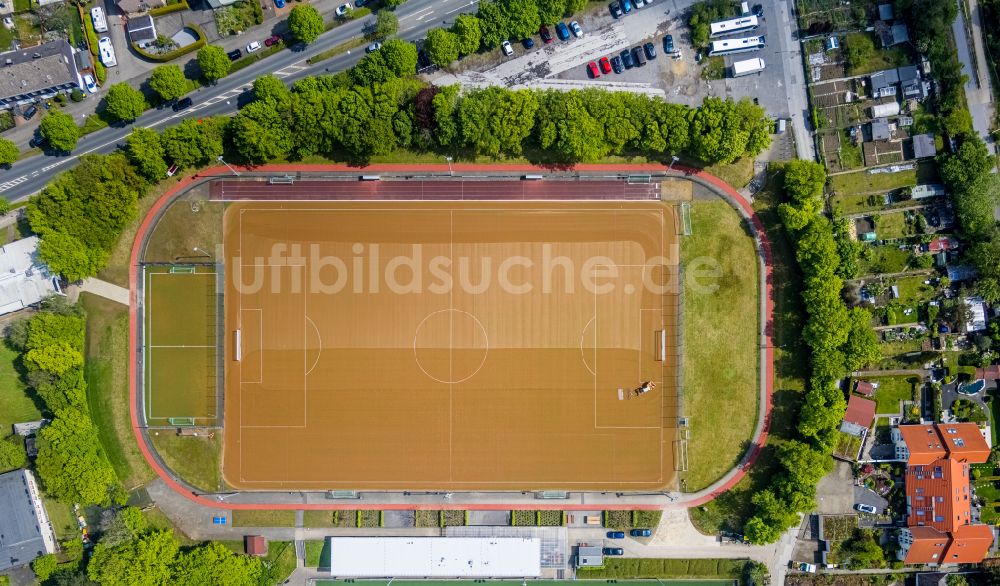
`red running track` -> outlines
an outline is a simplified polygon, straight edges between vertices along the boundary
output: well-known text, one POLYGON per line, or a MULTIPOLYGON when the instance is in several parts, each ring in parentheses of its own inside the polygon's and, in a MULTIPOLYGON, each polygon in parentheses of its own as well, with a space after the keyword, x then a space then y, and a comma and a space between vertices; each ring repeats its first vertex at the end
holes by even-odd
MULTIPOLYGON (((194 183, 205 177, 228 175, 232 171, 226 167, 214 167, 182 179, 155 202, 140 224, 131 251, 129 273, 130 306, 129 353, 131 365, 129 369, 130 413, 132 430, 143 457, 168 487, 196 504, 214 509, 241 510, 327 510, 350 509, 417 510, 510 510, 511 504, 385 504, 353 502, 348 504, 322 503, 222 503, 193 493, 181 484, 156 458, 139 421, 137 406, 138 299, 137 292, 139 253, 147 234, 162 210, 176 197, 184 193, 194 183)), ((765 341, 765 414, 762 428, 736 473, 720 485, 675 505, 687 508, 702 505, 735 486, 757 460, 766 442, 771 421, 774 380, 773 359, 773 275, 771 247, 762 223, 749 204, 736 190, 718 178, 696 169, 673 166, 672 174, 694 176, 726 194, 730 203, 740 206, 750 217, 759 237, 766 265, 765 341)), ((360 172, 358 168, 341 165, 270 165, 239 170, 272 173, 305 172, 360 172)), ((547 173, 550 169, 528 165, 478 165, 457 164, 452 167, 455 171, 547 173)), ((660 165, 576 165, 574 171, 599 171, 608 173, 632 171, 661 173, 671 171, 660 165)), ((444 165, 381 165, 364 168, 364 173, 395 172, 441 172, 449 169, 444 165)), ((532 510, 593 510, 594 504, 520 504, 516 507, 532 510)), ((635 510, 657 510, 666 508, 658 505, 616 504, 614 509, 635 510)))
POLYGON ((210 183, 210 198, 214 200, 236 201, 241 200, 356 200, 429 201, 497 200, 512 201, 537 200, 657 200, 660 196, 660 183, 631 184, 621 180, 549 180, 545 181, 527 180, 431 180, 395 178, 377 181, 299 179, 293 184, 269 184, 265 177, 252 180, 217 180, 210 183))

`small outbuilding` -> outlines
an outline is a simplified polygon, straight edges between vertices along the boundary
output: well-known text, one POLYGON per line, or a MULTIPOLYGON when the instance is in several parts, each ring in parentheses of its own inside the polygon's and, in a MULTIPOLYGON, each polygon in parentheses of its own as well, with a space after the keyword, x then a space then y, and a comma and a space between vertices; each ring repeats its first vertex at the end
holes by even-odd
POLYGON ((915 158, 926 158, 936 156, 937 152, 935 144, 935 139, 933 134, 926 133, 913 136, 912 141, 915 158))
POLYGON ((602 548, 597 546, 586 546, 582 545, 577 548, 576 567, 599 567, 604 565, 602 548))
POLYGON ((855 392, 865 397, 869 397, 873 396, 878 387, 878 383, 873 383, 869 381, 861 380, 856 380, 854 388, 854 392, 855 392))
POLYGON ((245 538, 245 551, 247 555, 263 557, 267 555, 268 551, 268 543, 266 537, 259 535, 247 535, 245 538))
POLYGON ((840 427, 840 431, 858 437, 863 437, 872 424, 876 413, 876 402, 856 395, 851 395, 847 408, 840 427))

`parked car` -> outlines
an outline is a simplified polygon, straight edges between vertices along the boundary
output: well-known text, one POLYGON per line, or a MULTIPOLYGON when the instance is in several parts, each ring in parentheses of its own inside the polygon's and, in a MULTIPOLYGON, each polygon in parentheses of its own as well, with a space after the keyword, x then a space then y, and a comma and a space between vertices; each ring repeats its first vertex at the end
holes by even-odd
POLYGON ((578 38, 583 36, 584 34, 581 27, 577 21, 572 21, 569 26, 574 36, 578 38))
POLYGON ((508 40, 504 40, 501 45, 502 52, 506 56, 511 56, 514 52, 511 44, 508 40))
POLYGON ((275 7, 278 8, 284 8, 285 4, 285 0, 275 0, 275 7))
POLYGON ((621 556, 625 554, 623 548, 611 547, 603 548, 603 555, 608 556, 621 556))
POLYGON ((528 38, 523 39, 521 43, 524 48, 527 49, 531 49, 533 48, 535 44, 532 38, 528 37, 528 38))
POLYGON ((862 503, 858 503, 853 507, 858 511, 863 513, 872 514, 877 514, 877 509, 872 505, 862 503))
POLYGON ((366 53, 373 53, 379 50, 382 46, 379 40, 367 45, 365 49, 366 53))
POLYGON ((631 1, 629 0, 621 0, 622 7, 623 13, 627 14, 631 12, 633 7, 631 1))
POLYGON ((647 58, 651 60, 656 58, 656 53, 654 44, 652 42, 648 42, 643 45, 643 49, 645 54, 647 58))
POLYGON ((275 34, 270 37, 264 41, 264 44, 269 47, 277 44, 282 41, 282 36, 275 34))
POLYGON ((231 61, 236 61, 242 57, 242 49, 235 49, 227 53, 227 55, 231 61))
POLYGON ((260 41, 253 41, 246 46, 246 51, 248 54, 253 53, 261 49, 263 45, 260 41))
POLYGON ((355 0, 354 4, 356 8, 360 8, 368 4, 368 0, 355 0))
POLYGON ((93 76, 89 74, 84 74, 83 78, 85 86, 88 92, 92 93, 96 93, 98 90, 95 80, 93 76))
POLYGON ((612 68, 608 58, 603 56, 599 61, 600 68, 604 74, 608 74, 612 72, 612 68))
POLYGON ((764 13, 763 6, 760 4, 755 4, 752 9, 752 14, 758 18, 764 18, 764 13))
POLYGON ((551 33, 547 27, 543 25, 539 30, 540 35, 542 40, 545 44, 549 44, 553 42, 553 37, 551 33))
POLYGON ((629 534, 633 537, 651 537, 651 529, 631 529, 629 534))
POLYGON ((638 9, 644 6, 644 0, 631 0, 632 4, 633 4, 634 8, 638 9))
POLYGON ((348 3, 344 3, 337 8, 335 12, 336 16, 341 18, 345 16, 352 10, 352 6, 348 3))
POLYGON ((38 110, 36 105, 32 104, 26 108, 23 112, 22 116, 23 116, 24 120, 29 120, 34 117, 38 110))
POLYGON ((620 57, 625 69, 630 69, 636 65, 629 50, 626 49, 620 52, 620 57))
POLYGON ((620 18, 623 14, 622 9, 620 3, 616 1, 609 4, 609 11, 613 18, 620 18))
POLYGON ((193 100, 189 97, 185 97, 178 100, 173 104, 172 109, 176 112, 181 111, 190 107, 193 105, 193 100))
POLYGON ((562 22, 556 23, 556 31, 557 35, 561 41, 568 41, 570 37, 570 33, 568 28, 566 24, 562 22))
POLYGON ((675 51, 673 39, 672 35, 668 34, 663 37, 663 49, 666 54, 671 54, 675 51))
POLYGON ((41 148, 44 144, 44 138, 39 136, 35 136, 30 139, 28 144, 30 148, 41 148))
POLYGON ((612 69, 616 74, 620 74, 624 69, 621 57, 616 55, 610 59, 612 69))
POLYGON ((611 531, 607 532, 607 538, 612 539, 622 539, 626 536, 625 535, 623 531, 611 531))
POLYGON ((601 74, 596 62, 590 61, 587 66, 588 73, 591 78, 598 78, 601 74))
POLYGON ((646 65, 646 58, 643 51, 642 47, 636 46, 631 51, 633 59, 635 60, 637 68, 646 65))

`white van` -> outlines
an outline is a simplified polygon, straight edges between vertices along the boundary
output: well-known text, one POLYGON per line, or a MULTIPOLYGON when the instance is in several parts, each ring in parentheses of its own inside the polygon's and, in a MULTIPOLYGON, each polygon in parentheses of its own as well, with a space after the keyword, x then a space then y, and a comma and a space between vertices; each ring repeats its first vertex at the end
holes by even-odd
POLYGON ((747 2, 741 2, 741 15, 744 16, 750 14, 750 10, 749 3, 747 2))
POLYGON ((94 7, 91 11, 91 17, 94 29, 98 33, 103 33, 108 31, 107 21, 104 13, 102 7, 94 7))

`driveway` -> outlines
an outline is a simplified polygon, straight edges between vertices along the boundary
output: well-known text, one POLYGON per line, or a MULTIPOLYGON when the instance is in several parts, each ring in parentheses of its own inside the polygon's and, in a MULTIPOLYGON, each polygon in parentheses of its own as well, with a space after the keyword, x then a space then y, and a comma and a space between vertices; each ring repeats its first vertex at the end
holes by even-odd
MULTIPOLYGON (((99 33, 98 36, 110 36, 113 44, 118 66, 107 69, 107 76, 106 83, 98 97, 105 91, 108 85, 122 81, 130 81, 137 77, 143 77, 148 76, 150 71, 158 65, 141 59, 132 51, 127 35, 125 15, 113 1, 97 0, 97 4, 104 4, 109 31, 105 33, 99 33)), ((137 88, 139 84, 131 84, 137 88)))
POLYGON ((816 512, 823 514, 852 514, 856 497, 853 484, 853 474, 851 465, 846 462, 835 460, 833 470, 822 478, 817 486, 816 497, 816 512))

